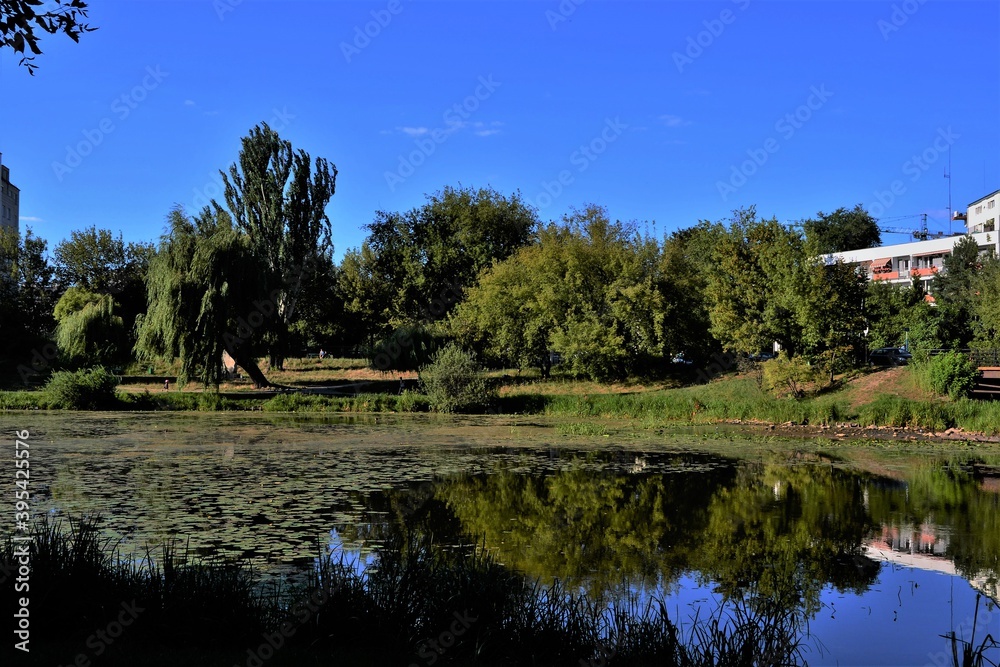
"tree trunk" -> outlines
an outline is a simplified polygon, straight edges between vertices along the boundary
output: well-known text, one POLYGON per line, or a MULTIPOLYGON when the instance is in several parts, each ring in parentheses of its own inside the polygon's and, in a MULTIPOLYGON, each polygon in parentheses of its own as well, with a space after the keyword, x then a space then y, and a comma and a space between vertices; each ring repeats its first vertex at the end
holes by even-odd
POLYGON ((254 358, 244 350, 237 348, 231 348, 226 345, 226 350, 238 365, 244 369, 253 381, 256 388, 263 388, 272 386, 258 366, 254 358))

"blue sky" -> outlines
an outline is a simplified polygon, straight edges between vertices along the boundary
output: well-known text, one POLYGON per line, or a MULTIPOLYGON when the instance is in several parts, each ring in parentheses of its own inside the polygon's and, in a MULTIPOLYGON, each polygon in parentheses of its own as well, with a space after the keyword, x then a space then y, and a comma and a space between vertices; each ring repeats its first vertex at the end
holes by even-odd
POLYGON ((657 233, 728 217, 734 208, 755 204, 760 215, 791 221, 861 202, 891 226, 918 227, 917 214, 929 213, 931 230, 947 231, 948 180, 943 177, 951 153, 953 208, 958 209, 1000 187, 1000 4, 994 0, 817 1, 731 0, 716 2, 601 0, 384 0, 380 2, 271 0, 91 0, 90 22, 100 28, 77 43, 47 36, 36 76, 30 77, 8 50, 0 54, 0 152, 22 194, 20 220, 52 244, 91 224, 121 232, 127 240, 157 240, 168 211, 177 202, 192 210, 219 193, 217 172, 235 161, 243 134, 263 120, 310 155, 326 157, 338 167, 337 192, 328 208, 338 254, 360 244, 376 210, 407 210, 446 185, 491 186, 505 193, 520 190, 547 221, 588 203, 604 204, 614 218, 655 224, 657 233))

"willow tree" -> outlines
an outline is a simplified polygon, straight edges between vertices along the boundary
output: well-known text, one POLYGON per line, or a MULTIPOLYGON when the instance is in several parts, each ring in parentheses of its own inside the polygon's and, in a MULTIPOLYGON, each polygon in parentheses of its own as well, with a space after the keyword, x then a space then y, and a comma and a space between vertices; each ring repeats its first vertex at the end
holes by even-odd
POLYGON ((114 366, 128 363, 129 357, 128 331, 118 311, 120 307, 111 295, 94 293, 82 287, 70 287, 55 306, 54 315, 57 322, 55 341, 65 361, 73 365, 103 365, 114 366))
POLYGON ((280 367, 288 348, 289 326, 305 274, 319 264, 314 260, 330 249, 330 224, 324 210, 334 191, 336 169, 320 157, 312 164, 307 153, 295 150, 264 123, 244 138, 238 161, 224 175, 227 210, 214 201, 191 220, 178 207, 169 214, 169 229, 150 264, 147 276, 148 312, 139 324, 136 350, 140 357, 181 358, 183 378, 201 376, 207 386, 221 381, 223 351, 228 352, 259 386, 271 385, 255 361, 261 356, 270 355, 271 367, 280 367))
POLYGON ((276 309, 271 322, 261 332, 273 367, 281 368, 288 351, 289 330, 296 300, 301 291, 305 273, 315 269, 317 257, 331 250, 330 222, 324 210, 335 191, 337 168, 321 157, 312 162, 307 152, 293 149, 290 142, 284 140, 264 122, 251 130, 249 135, 242 139, 242 149, 238 160, 223 176, 226 203, 236 231, 240 233, 262 272, 266 295, 273 300, 276 309))
POLYGON ((261 348, 259 335, 254 335, 265 323, 264 311, 269 311, 269 302, 260 298, 265 289, 261 273, 244 237, 235 230, 228 214, 217 207, 213 210, 206 207, 196 219, 188 218, 180 208, 173 209, 168 217, 169 228, 150 263, 147 275, 148 311, 139 321, 136 352, 140 359, 180 359, 182 368, 179 380, 183 383, 194 377, 200 377, 206 385, 217 385, 222 378, 222 355, 226 350, 259 387, 269 384, 255 361, 261 348))

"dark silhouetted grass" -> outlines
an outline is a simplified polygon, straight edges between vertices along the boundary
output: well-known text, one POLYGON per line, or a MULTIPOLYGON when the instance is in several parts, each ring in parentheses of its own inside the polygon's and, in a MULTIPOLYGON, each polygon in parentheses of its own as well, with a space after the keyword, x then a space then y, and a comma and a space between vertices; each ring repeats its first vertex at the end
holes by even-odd
MULTIPOLYGON (((101 540, 97 522, 88 519, 70 524, 43 522, 35 526, 30 546, 32 652, 18 657, 18 664, 71 664, 80 653, 102 665, 259 665, 261 655, 267 665, 381 665, 432 664, 449 665, 544 665, 574 667, 580 664, 697 666, 704 665, 803 665, 801 650, 803 627, 800 616, 763 599, 733 603, 681 628, 669 619, 662 602, 655 599, 597 600, 555 584, 545 587, 524 579, 475 548, 439 549, 425 538, 393 539, 378 550, 376 563, 363 570, 343 556, 325 556, 294 586, 264 588, 249 565, 231 562, 193 562, 169 546, 138 560, 123 560, 115 545, 101 540), (95 639, 97 630, 105 630, 120 617, 123 607, 142 610, 108 644, 95 639)), ((0 566, 15 564, 15 542, 9 539, 0 548, 0 566)), ((14 576, 3 581, 11 614, 15 608, 14 576)))

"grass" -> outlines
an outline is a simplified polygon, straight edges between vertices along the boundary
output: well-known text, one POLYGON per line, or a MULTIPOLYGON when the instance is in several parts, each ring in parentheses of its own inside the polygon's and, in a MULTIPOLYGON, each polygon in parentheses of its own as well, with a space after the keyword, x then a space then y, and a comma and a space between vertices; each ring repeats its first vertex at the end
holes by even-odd
MULTIPOLYGON (((515 415, 544 415, 581 420, 627 420, 637 427, 655 428, 670 424, 728 422, 830 426, 851 422, 863 426, 940 431, 951 428, 989 435, 1000 435, 1000 403, 962 399, 955 401, 939 398, 922 388, 911 368, 898 368, 856 376, 835 389, 798 399, 776 397, 761 389, 751 377, 726 375, 707 384, 682 387, 638 382, 606 385, 561 377, 545 380, 530 372, 515 375, 500 371, 490 374, 500 394, 488 412, 515 415)), ((341 381, 374 374, 369 387, 381 390, 350 397, 288 393, 270 397, 241 391, 214 392, 191 390, 118 391, 115 403, 105 408, 124 411, 169 410, 198 411, 243 410, 278 412, 335 413, 424 412, 431 410, 427 397, 411 389, 398 395, 398 380, 363 367, 363 360, 347 359, 288 359, 284 373, 304 387, 319 381, 341 381)), ((44 390, 0 392, 0 410, 53 409, 54 405, 44 390)), ((563 424, 559 432, 570 435, 605 435, 604 427, 563 424)))
MULTIPOLYGON (((801 645, 804 629, 800 616, 757 596, 732 602, 680 627, 670 620, 661 601, 603 600, 568 591, 558 582, 546 587, 526 580, 474 547, 440 550, 427 538, 397 536, 378 549, 375 564, 363 569, 342 555, 323 555, 298 583, 262 588, 254 571, 240 562, 192 562, 169 545, 136 562, 120 559, 116 545, 101 541, 97 520, 85 520, 69 524, 45 522, 35 525, 29 545, 31 654, 19 657, 18 664, 64 664, 80 653, 105 665, 244 665, 266 656, 268 665, 377 664, 507 665, 512 664, 576 665, 583 664, 629 665, 802 665, 801 645), (114 641, 96 639, 103 628, 114 641)), ((15 564, 15 541, 0 542, 0 567, 15 564)), ((10 614, 18 612, 15 594, 7 595, 10 614)), ((2 586, 13 594, 14 577, 7 577, 2 586)))

